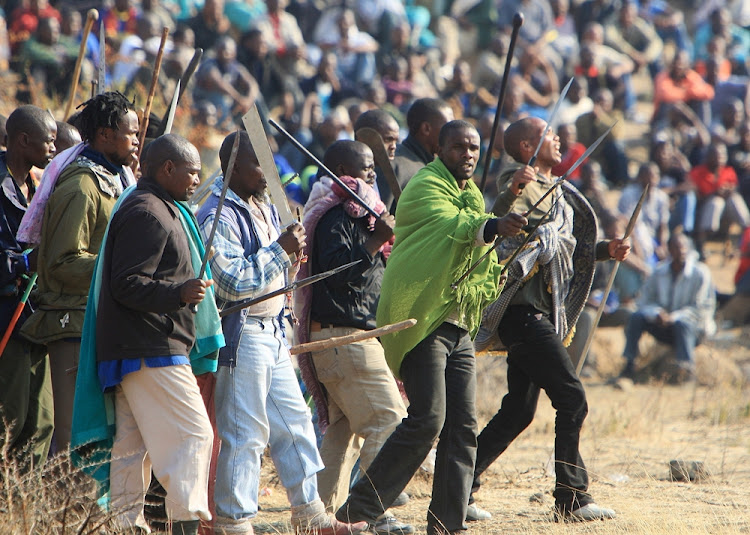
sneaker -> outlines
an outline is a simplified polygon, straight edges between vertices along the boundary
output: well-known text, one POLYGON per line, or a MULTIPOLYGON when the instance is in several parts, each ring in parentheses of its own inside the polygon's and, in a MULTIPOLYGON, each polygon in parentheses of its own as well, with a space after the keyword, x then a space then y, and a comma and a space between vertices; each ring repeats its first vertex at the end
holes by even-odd
POLYGON ((472 503, 468 505, 466 516, 466 521, 470 522, 475 521, 489 520, 492 516, 491 513, 483 509, 475 503, 472 503))
POLYGON ((565 520, 580 521, 587 521, 613 519, 616 517, 615 511, 611 509, 602 507, 594 503, 590 503, 572 511, 565 515, 565 520))
POLYGON ((310 523, 305 526, 294 526, 296 535, 352 535, 357 534, 368 529, 368 522, 347 523, 339 521, 332 515, 327 515, 327 519, 322 521, 318 519, 314 522, 310 523))
POLYGON ((234 519, 217 516, 214 520, 213 527, 213 531, 214 535, 254 535, 253 527, 250 518, 234 519))
POLYGON ((410 496, 405 492, 401 492, 394 501, 391 505, 390 507, 400 507, 405 505, 409 502, 410 498, 410 496))
POLYGON ((374 524, 370 525, 368 531, 376 535, 408 535, 412 534, 416 531, 413 526, 399 521, 396 517, 391 514, 386 513, 378 518, 374 524))

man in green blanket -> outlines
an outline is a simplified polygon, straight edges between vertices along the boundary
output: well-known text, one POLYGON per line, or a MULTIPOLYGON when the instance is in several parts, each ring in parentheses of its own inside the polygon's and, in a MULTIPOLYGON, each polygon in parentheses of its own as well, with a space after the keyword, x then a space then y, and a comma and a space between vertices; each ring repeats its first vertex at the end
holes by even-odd
POLYGON ((420 170, 411 180, 401 195, 396 212, 395 243, 384 274, 377 316, 379 326, 411 318, 419 320, 415 327, 381 339, 392 372, 402 380, 410 402, 407 416, 388 439, 366 473, 356 483, 347 501, 337 512, 339 520, 372 522, 388 508, 410 480, 429 452, 435 440, 439 436, 431 502, 427 519, 429 535, 467 530, 465 520, 475 461, 477 428, 475 409, 476 382, 473 338, 478 328, 482 309, 499 296, 498 281, 501 267, 493 253, 452 291, 451 286, 487 249, 496 235, 513 236, 528 222, 523 216, 511 213, 499 219, 485 213, 483 197, 471 178, 476 167, 480 144, 479 134, 470 123, 452 120, 440 130, 438 158, 420 170))
POLYGON ((143 498, 149 483, 147 475, 153 471, 167 491, 167 513, 172 523, 172 532, 178 534, 197 534, 199 520, 210 520, 207 492, 213 433, 201 395, 190 365, 190 356, 196 337, 196 320, 188 305, 202 303, 212 282, 196 278, 189 236, 180 208, 175 201, 185 201, 199 184, 200 160, 197 149, 184 138, 168 134, 152 142, 142 160, 143 177, 114 214, 110 223, 102 255, 101 285, 96 318, 96 348, 98 377, 102 390, 114 389, 115 432, 110 471, 111 505, 122 527, 146 527, 143 515, 143 498))

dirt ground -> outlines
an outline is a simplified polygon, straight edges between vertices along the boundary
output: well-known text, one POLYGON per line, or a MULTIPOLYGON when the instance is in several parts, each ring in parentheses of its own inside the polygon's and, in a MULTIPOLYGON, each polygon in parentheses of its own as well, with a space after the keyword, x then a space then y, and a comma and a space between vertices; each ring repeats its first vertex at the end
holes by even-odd
MULTIPOLYGON (((581 436, 581 452, 591 477, 591 491, 598 502, 617 510, 616 520, 581 524, 556 524, 552 515, 554 476, 550 471, 554 431, 554 412, 546 397, 541 398, 536 419, 488 471, 476 500, 494 516, 490 521, 469 524, 472 533, 660 533, 681 534, 750 533, 750 349, 745 347, 750 331, 729 332, 736 340, 721 339, 701 347, 698 356, 698 382, 674 387, 654 380, 646 384, 610 383, 613 370, 619 369, 623 335, 615 329, 600 329, 594 347, 598 354, 597 369, 603 376, 585 381, 590 410, 581 436), (680 482, 670 480, 670 460, 701 461, 710 475, 699 482, 680 482), (716 369, 732 369, 735 373, 716 376, 716 369)), ((478 359, 480 425, 485 423, 498 408, 506 387, 504 357, 481 354, 478 359)), ((289 511, 284 492, 267 461, 262 486, 269 491, 260 501, 262 509, 254 523, 257 532, 289 532, 289 511)), ((421 471, 406 489, 413 497, 407 505, 394 511, 400 519, 413 523, 419 532, 425 529, 431 482, 430 476, 421 471)))

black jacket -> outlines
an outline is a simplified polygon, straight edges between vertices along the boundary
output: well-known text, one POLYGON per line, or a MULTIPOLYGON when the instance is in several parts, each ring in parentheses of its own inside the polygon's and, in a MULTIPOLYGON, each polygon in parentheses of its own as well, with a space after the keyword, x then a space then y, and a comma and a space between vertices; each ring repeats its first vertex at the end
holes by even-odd
POLYGON ((183 355, 188 356, 194 342, 194 318, 189 308, 180 302, 180 286, 195 277, 187 238, 179 217, 178 209, 170 195, 151 179, 144 177, 112 217, 104 249, 104 261, 97 317, 97 357, 98 361, 183 355))
POLYGON ((379 252, 373 257, 365 249, 364 244, 371 234, 368 228, 368 217, 353 219, 344 210, 343 205, 338 205, 327 212, 316 225, 313 247, 311 274, 316 274, 361 259, 360 263, 313 285, 313 298, 311 310, 311 319, 325 325, 344 326, 370 330, 376 328, 376 313, 385 264, 384 256, 379 252))

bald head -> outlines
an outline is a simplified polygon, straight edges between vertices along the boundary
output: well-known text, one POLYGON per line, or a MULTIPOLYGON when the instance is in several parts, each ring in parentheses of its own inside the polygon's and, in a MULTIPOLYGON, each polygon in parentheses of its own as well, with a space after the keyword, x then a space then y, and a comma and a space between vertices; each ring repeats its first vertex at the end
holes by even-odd
POLYGON ((82 142, 82 139, 80 133, 77 128, 67 122, 57 121, 57 135, 55 145, 58 153, 59 153, 69 148, 82 142))
POLYGON ((522 153, 522 143, 527 142, 536 146, 545 127, 546 123, 541 119, 533 117, 528 117, 519 120, 511 124, 506 130, 504 136, 504 143, 506 152, 516 161, 520 163, 527 163, 522 153))
POLYGON ((155 177, 159 170, 167 161, 171 161, 176 164, 183 163, 194 158, 197 154, 197 149, 187 139, 175 134, 167 134, 154 139, 144 150, 141 159, 141 168, 144 176, 155 177))

